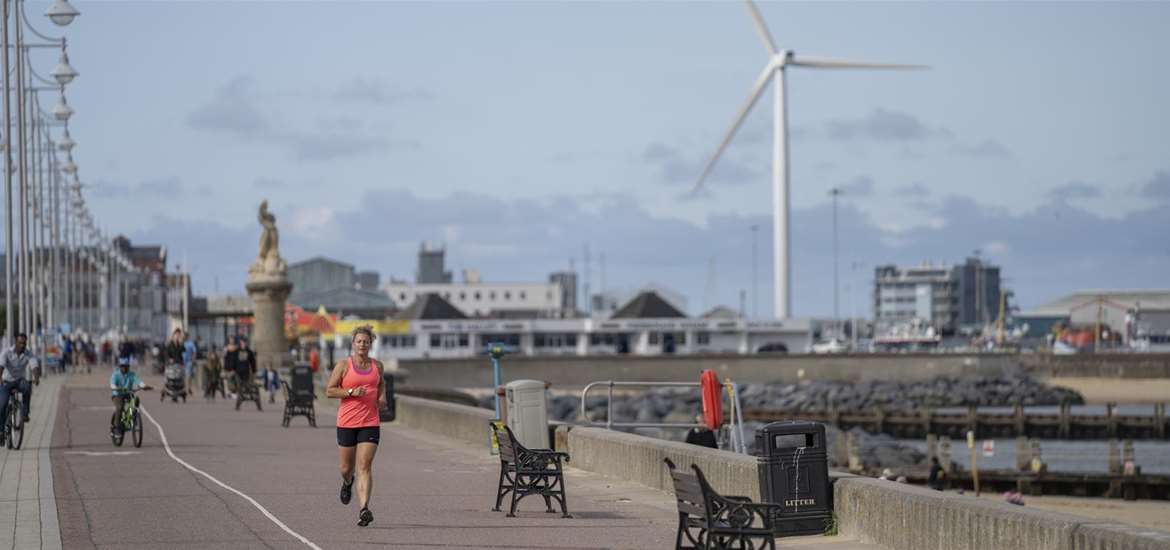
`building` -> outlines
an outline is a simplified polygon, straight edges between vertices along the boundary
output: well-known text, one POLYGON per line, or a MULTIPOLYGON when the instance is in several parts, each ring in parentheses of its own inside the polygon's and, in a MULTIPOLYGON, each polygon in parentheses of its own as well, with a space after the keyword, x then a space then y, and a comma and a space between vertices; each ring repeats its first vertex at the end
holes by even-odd
POLYGON ((356 288, 367 291, 378 291, 380 284, 380 276, 378 272, 374 271, 364 271, 356 273, 356 288))
POLYGON ((351 264, 322 257, 317 257, 289 265, 288 275, 293 287, 287 302, 311 311, 323 308, 332 313, 374 319, 379 319, 393 315, 398 308, 385 294, 377 290, 378 273, 371 271, 357 273, 351 264), (374 284, 373 289, 367 288, 369 284, 374 284))
POLYGON ((571 270, 551 273, 549 276, 549 283, 558 284, 561 290, 561 300, 566 316, 577 316, 578 311, 577 292, 577 273, 571 270))
POLYGON ((958 285, 958 325, 964 328, 981 328, 995 322, 1000 316, 1001 289, 1000 284, 1000 267, 985 263, 980 257, 966 258, 965 263, 954 268, 954 272, 958 285))
POLYGON ((445 270, 445 248, 439 247, 430 248, 425 242, 420 244, 418 256, 418 269, 416 273, 416 284, 451 284, 453 280, 451 272, 445 270))
POLYGON ((1025 337, 1037 341, 1042 341, 1058 327, 1102 328, 1106 340, 1119 339, 1122 346, 1133 349, 1155 351, 1170 351, 1170 289, 1116 289, 1112 290, 1086 290, 1078 291, 1015 316, 1016 325, 1027 326, 1025 337))
POLYGON ((420 297, 429 294, 438 295, 463 313, 466 317, 479 318, 560 318, 572 311, 563 303, 564 293, 559 283, 485 283, 481 282, 413 284, 392 281, 381 288, 398 309, 406 309, 420 297))
POLYGON ((292 293, 309 293, 326 291, 338 288, 355 288, 355 270, 353 265, 346 263, 322 257, 316 257, 291 264, 288 268, 288 279, 293 284, 292 293))
MULTIPOLYGON (((523 355, 611 355, 716 354, 747 354, 770 350, 787 349, 794 353, 807 351, 811 343, 811 325, 807 320, 751 321, 740 318, 689 318, 663 298, 652 292, 643 292, 618 309, 620 316, 602 320, 590 318, 500 319, 464 319, 462 311, 439 295, 431 293, 420 295, 391 322, 372 323, 378 332, 373 355, 383 359, 474 357, 481 354, 489 343, 500 342, 523 355)), ((348 323, 365 323, 365 321, 344 321, 323 345, 343 350, 349 347, 348 323)))
POLYGON ((965 263, 955 266, 925 264, 913 267, 901 267, 894 265, 883 265, 875 268, 873 303, 875 324, 878 332, 883 333, 913 324, 939 334, 949 335, 965 329, 977 331, 997 320, 1000 316, 1001 298, 1000 269, 977 258, 968 258, 965 263))

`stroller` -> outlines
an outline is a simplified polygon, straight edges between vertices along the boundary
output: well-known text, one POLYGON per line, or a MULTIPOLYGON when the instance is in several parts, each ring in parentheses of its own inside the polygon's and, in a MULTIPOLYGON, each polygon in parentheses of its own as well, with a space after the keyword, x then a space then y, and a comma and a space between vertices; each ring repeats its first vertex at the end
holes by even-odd
POLYGON ((183 366, 176 363, 167 366, 164 371, 165 381, 164 386, 160 392, 160 402, 165 400, 166 397, 170 396, 173 402, 177 402, 180 397, 185 404, 188 393, 186 387, 185 373, 183 366))

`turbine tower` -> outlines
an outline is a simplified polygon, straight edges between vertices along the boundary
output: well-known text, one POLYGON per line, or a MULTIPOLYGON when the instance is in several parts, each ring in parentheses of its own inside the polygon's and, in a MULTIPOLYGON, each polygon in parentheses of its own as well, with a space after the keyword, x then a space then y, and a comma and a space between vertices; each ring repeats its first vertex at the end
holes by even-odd
POLYGON ((774 110, 772 159, 774 254, 773 260, 774 288, 774 317, 781 319, 791 318, 790 286, 789 185, 788 142, 786 90, 786 70, 789 66, 829 69, 922 69, 928 67, 916 65, 858 62, 828 58, 797 55, 791 50, 779 50, 752 0, 745 0, 755 27, 768 52, 769 60, 758 77, 747 100, 740 108, 734 121, 692 188, 692 194, 697 193, 771 80, 776 79, 774 87, 774 110))

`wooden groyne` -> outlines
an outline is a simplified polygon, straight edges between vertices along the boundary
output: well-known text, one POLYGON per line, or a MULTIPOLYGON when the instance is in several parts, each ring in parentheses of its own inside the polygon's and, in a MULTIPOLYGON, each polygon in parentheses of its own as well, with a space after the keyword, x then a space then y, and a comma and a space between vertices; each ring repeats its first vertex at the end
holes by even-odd
POLYGON ((801 411, 763 408, 745 409, 744 420, 767 422, 782 420, 808 420, 829 424, 845 430, 858 427, 873 433, 883 433, 905 439, 920 439, 932 434, 964 439, 968 431, 974 431, 977 438, 1003 438, 1024 437, 1046 439, 1087 440, 1122 439, 1151 440, 1170 440, 1170 420, 1167 416, 1165 403, 1156 404, 1152 415, 1117 415, 1115 403, 1106 405, 1106 414, 1072 415, 1070 404, 1061 405, 1059 413, 1026 413, 1023 406, 1017 404, 1011 413, 980 412, 973 406, 964 412, 939 412, 928 409, 906 412, 888 412, 879 408, 871 411, 801 411))

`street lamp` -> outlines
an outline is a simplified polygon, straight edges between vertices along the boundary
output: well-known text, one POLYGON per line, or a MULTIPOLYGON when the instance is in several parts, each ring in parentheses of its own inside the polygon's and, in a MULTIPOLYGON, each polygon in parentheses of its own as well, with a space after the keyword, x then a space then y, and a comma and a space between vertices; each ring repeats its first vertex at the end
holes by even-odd
POLYGON ((55 24, 59 26, 67 26, 81 13, 69 3, 68 0, 56 0, 54 4, 44 13, 55 24))
POLYGON ((842 194, 842 190, 838 187, 832 187, 829 192, 832 198, 833 207, 833 213, 832 217, 833 223, 832 240, 833 238, 833 313, 834 335, 834 339, 840 339, 839 311, 838 268, 838 248, 837 209, 838 197, 842 194))
POLYGON ((66 51, 62 47, 59 63, 50 74, 59 84, 63 86, 70 83, 79 73, 69 64, 68 55, 66 51))
POLYGON ((56 119, 60 121, 68 121, 70 117, 74 114, 74 110, 67 104, 64 93, 62 93, 58 103, 53 110, 53 114, 56 119))

